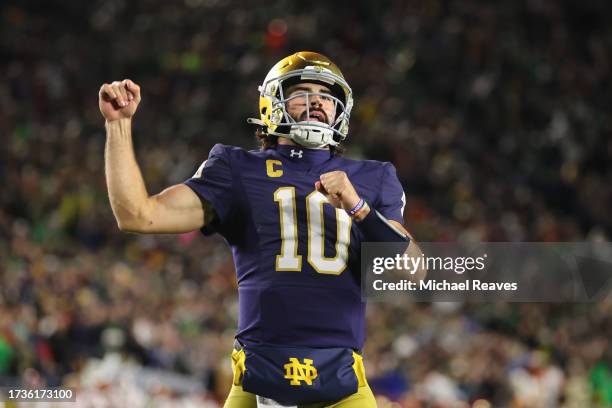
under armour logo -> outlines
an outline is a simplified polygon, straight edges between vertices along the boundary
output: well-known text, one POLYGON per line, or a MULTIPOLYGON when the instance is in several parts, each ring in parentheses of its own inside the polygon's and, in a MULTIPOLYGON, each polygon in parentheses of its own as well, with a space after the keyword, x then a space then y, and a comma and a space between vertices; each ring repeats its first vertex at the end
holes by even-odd
POLYGON ((285 379, 289 379, 291 385, 301 385, 301 381, 305 381, 307 385, 312 385, 312 382, 318 375, 317 369, 312 365, 314 360, 310 359, 304 358, 304 364, 300 363, 299 359, 295 358, 289 358, 289 363, 284 365, 285 371, 285 379))
POLYGON ((291 149, 290 153, 290 157, 293 158, 295 156, 299 157, 297 158, 302 158, 303 154, 303 151, 301 150, 297 151, 293 149, 291 149))

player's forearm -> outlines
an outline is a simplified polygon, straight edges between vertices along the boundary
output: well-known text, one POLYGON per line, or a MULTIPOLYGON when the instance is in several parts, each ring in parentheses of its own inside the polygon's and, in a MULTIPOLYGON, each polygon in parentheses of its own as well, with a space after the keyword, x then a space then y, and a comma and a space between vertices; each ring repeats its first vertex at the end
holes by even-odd
MULTIPOLYGON (((416 259, 422 257, 423 252, 411 233, 401 224, 395 221, 389 221, 403 233, 407 235, 410 239, 409 245, 406 249, 405 253, 409 258, 416 259)), ((427 270, 424 265, 420 264, 417 270, 411 275, 409 279, 413 281, 418 282, 425 279, 427 275, 427 270)))
POLYGON ((131 119, 119 119, 106 123, 105 172, 110 204, 120 229, 130 231, 138 231, 138 225, 145 219, 144 211, 149 197, 145 185, 143 178, 135 157, 132 139, 131 119))

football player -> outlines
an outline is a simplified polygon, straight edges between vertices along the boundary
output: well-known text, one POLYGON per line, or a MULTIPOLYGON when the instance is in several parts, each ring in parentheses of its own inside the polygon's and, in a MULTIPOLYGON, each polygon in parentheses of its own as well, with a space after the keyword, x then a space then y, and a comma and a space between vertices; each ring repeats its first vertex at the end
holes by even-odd
POLYGON ((403 242, 408 247, 411 237, 403 226, 404 193, 391 163, 351 160, 340 156, 340 143, 346 138, 353 101, 352 91, 338 67, 325 56, 312 52, 299 52, 281 60, 269 72, 260 88, 259 118, 248 120, 257 126, 262 149, 248 151, 241 148, 216 144, 192 178, 150 196, 134 156, 131 131, 131 121, 141 100, 141 88, 129 79, 102 85, 99 94, 99 108, 106 121, 105 171, 112 210, 121 230, 140 233, 183 233, 200 229, 205 234, 219 233, 226 239, 232 250, 237 276, 239 296, 239 322, 232 357, 234 379, 225 406, 230 408, 262 406, 375 407, 376 403, 365 377, 361 352, 365 337, 365 308, 360 289, 360 243, 365 242, 403 242))

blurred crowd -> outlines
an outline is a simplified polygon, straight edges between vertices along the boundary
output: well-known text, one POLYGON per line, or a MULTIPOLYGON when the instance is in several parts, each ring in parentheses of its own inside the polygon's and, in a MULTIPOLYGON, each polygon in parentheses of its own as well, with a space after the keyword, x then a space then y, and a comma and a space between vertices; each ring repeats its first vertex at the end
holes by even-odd
MULTIPOLYGON (((612 232, 612 25, 612 5, 604 0, 575 1, 531 0, 491 2, 469 0, 294 2, 195 0, 161 2, 152 0, 26 1, 0 3, 0 295, 0 385, 61 385, 79 388, 83 406, 195 406, 217 406, 230 388, 229 352, 237 318, 236 287, 231 256, 220 238, 203 238, 197 232, 175 236, 140 236, 120 233, 112 216, 104 180, 104 125, 96 103, 101 83, 130 78, 142 86, 143 98, 134 125, 136 152, 150 194, 190 177, 216 142, 255 148, 255 138, 245 119, 256 114, 259 84, 275 61, 296 50, 318 50, 335 60, 352 86, 356 100, 347 147, 347 156, 393 161, 407 194, 406 225, 420 241, 608 241, 612 232), (118 373, 142 370, 151 381, 121 380, 118 373), (117 404, 117 395, 131 402, 117 404)), ((612 407, 612 303, 586 304, 371 304, 368 313, 368 340, 365 355, 368 377, 382 407, 612 407)))

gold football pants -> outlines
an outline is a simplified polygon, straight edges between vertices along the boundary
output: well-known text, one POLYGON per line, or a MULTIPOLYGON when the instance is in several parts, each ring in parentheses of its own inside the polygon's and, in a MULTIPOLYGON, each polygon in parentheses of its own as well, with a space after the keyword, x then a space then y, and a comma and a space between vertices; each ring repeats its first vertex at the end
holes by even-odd
MULTIPOLYGON (((362 357, 354 352, 355 363, 353 367, 355 370, 359 383, 358 391, 338 401, 300 405, 299 408, 376 408, 376 402, 373 394, 366 380, 362 357)), ((244 362, 245 355, 243 350, 233 350, 232 355, 233 385, 223 408, 257 408, 256 397, 254 394, 247 392, 242 389, 241 382, 242 375, 245 369, 244 362)))

